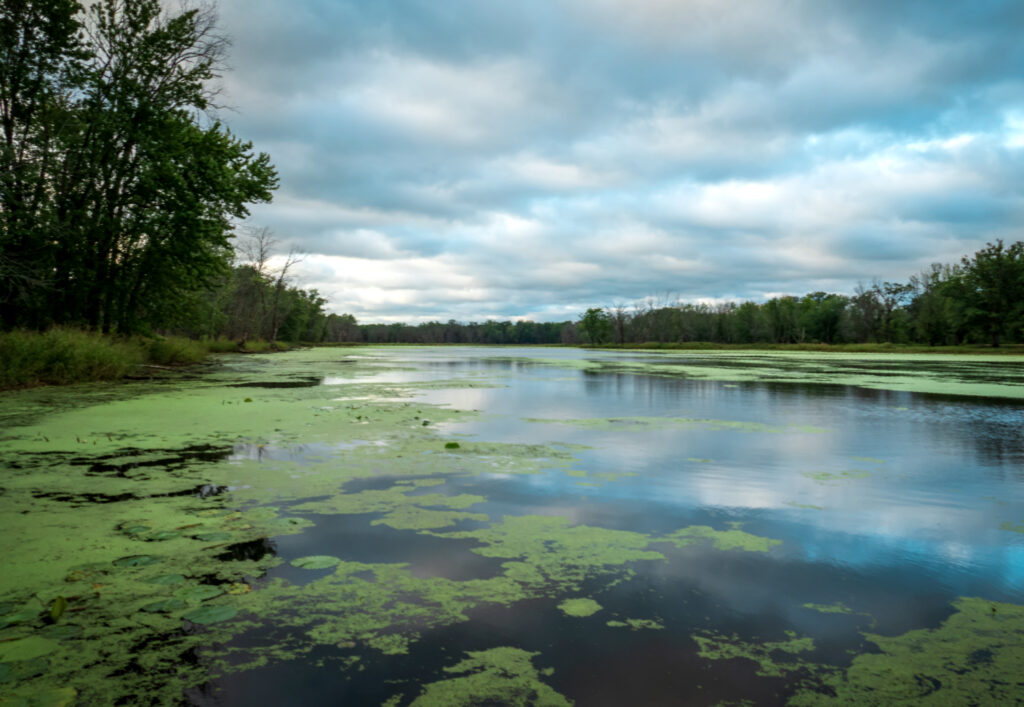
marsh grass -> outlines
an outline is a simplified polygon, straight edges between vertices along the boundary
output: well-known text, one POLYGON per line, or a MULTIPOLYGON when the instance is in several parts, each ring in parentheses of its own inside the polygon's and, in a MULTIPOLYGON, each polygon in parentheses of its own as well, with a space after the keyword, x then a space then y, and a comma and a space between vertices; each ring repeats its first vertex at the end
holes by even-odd
MULTIPOLYGON (((121 338, 73 329, 55 328, 45 332, 14 331, 0 334, 0 390, 45 385, 60 385, 81 382, 119 379, 138 371, 139 365, 180 366, 196 364, 205 360, 212 347, 209 342, 192 340, 184 337, 143 337, 121 338)), ((233 352, 238 347, 232 342, 233 352)))
POLYGON ((0 334, 0 388, 13 388, 47 384, 64 384, 82 381, 111 380, 124 377, 147 359, 146 352, 134 341, 120 341, 94 333, 65 329, 52 329, 44 333, 17 331, 0 334))
POLYGON ((139 340, 139 345, 145 348, 148 363, 160 365, 185 365, 199 363, 205 359, 209 351, 207 343, 180 337, 161 337, 156 339, 146 340, 139 340))
POLYGON ((263 340, 244 340, 241 344, 237 341, 222 337, 215 339, 203 339, 202 343, 209 353, 261 353, 289 351, 299 345, 281 341, 268 342, 263 340))

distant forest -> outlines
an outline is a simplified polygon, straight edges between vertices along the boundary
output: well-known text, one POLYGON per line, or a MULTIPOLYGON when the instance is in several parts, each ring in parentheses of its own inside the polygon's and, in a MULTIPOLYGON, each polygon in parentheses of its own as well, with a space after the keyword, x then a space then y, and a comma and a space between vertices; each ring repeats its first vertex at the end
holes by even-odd
POLYGON ((482 323, 430 322, 418 325, 394 324, 359 325, 351 315, 330 315, 323 322, 323 340, 375 343, 554 344, 617 344, 709 342, 730 344, 853 343, 880 343, 936 345, 1021 343, 1024 339, 1024 243, 1017 242, 1007 247, 999 240, 956 264, 937 264, 904 282, 884 282, 859 287, 852 296, 822 292, 774 298, 764 303, 747 302, 712 305, 648 300, 640 304, 590 308, 575 321, 552 323, 488 321, 482 323))
POLYGON ((1024 244, 993 243, 957 264, 937 265, 903 283, 883 282, 860 287, 853 295, 819 292, 755 302, 708 305, 653 299, 634 305, 592 306, 575 321, 544 323, 526 321, 430 322, 419 324, 359 324, 351 314, 326 314, 320 293, 295 286, 294 271, 302 256, 276 254, 273 234, 257 228, 237 235, 236 224, 248 216, 248 205, 270 201, 279 179, 269 157, 238 138, 216 119, 216 79, 224 69, 228 40, 218 33, 215 15, 207 8, 164 14, 158 0, 96 0, 87 6, 78 0, 16 0, 0 6, 0 331, 67 327, 120 335, 182 334, 195 338, 278 341, 450 344, 812 343, 918 343, 932 345, 1017 342, 1024 340, 1024 244))

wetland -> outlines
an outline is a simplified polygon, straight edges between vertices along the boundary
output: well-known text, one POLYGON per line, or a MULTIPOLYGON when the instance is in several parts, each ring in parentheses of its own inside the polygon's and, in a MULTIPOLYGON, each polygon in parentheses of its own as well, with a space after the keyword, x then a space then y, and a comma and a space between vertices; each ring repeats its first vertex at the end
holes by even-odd
POLYGON ((184 378, 13 391, 0 396, 0 524, 5 542, 0 585, 0 705, 456 705, 463 704, 614 705, 1011 704, 1024 702, 1024 406, 1024 358, 1012 357, 726 352, 587 351, 567 348, 362 347, 229 356, 184 378))

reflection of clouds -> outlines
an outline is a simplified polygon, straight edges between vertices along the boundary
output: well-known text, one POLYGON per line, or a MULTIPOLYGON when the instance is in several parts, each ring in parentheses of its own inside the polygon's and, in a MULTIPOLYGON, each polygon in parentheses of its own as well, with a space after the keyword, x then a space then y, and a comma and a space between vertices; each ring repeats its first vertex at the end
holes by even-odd
MULTIPOLYGON (((421 400, 484 411, 478 419, 445 425, 445 431, 494 442, 579 444, 592 448, 575 451, 576 467, 590 472, 637 473, 590 488, 577 485, 590 479, 570 476, 561 470, 529 476, 503 475, 510 492, 526 489, 542 513, 585 518, 563 499, 586 499, 588 506, 607 508, 607 522, 625 523, 621 509, 642 506, 652 518, 684 519, 716 511, 738 520, 759 519, 766 527, 759 533, 786 540, 780 553, 810 562, 864 567, 910 565, 936 573, 961 571, 1017 583, 1024 574, 1024 552, 1011 551, 1021 536, 998 530, 1001 521, 1024 519, 1024 497, 1014 453, 978 455, 978 439, 1007 439, 1012 453, 1021 413, 1017 408, 988 401, 960 398, 950 401, 907 393, 799 383, 759 382, 728 386, 720 382, 640 375, 633 373, 596 375, 537 365, 516 358, 533 352, 504 349, 402 351, 403 360, 449 363, 469 354, 491 362, 473 365, 506 373, 508 388, 436 390, 416 394, 421 400), (526 422, 521 418, 601 419, 651 416, 751 422, 783 429, 778 432, 750 431, 690 424, 615 429, 526 422), (800 431, 801 425, 825 428, 820 434, 800 431)), ((663 362, 684 357, 587 351, 586 358, 653 359, 663 362)), ((706 363, 749 365, 749 355, 716 357, 706 363)), ((545 349, 544 358, 581 359, 579 351, 545 349)))

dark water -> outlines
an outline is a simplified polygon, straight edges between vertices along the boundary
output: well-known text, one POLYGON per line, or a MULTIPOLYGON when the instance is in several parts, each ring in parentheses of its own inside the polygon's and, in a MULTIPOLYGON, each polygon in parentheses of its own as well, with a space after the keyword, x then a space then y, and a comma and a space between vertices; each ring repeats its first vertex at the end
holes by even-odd
MULTIPOLYGON (((308 704, 379 704, 400 689, 447 677, 441 670, 467 651, 507 645, 541 653, 536 664, 555 668, 545 682, 580 705, 786 703, 801 675, 757 676, 757 664, 743 659, 711 661, 696 657, 692 634, 708 631, 754 641, 779 641, 792 634, 814 637, 813 661, 846 667, 853 653, 875 650, 860 632, 892 635, 940 625, 954 611, 949 602, 964 595, 1020 604, 1024 598, 1024 536, 999 526, 1024 522, 1024 410, 1019 402, 874 390, 836 384, 708 381, 633 373, 588 371, 529 362, 499 350, 398 350, 388 357, 409 369, 356 380, 402 383, 453 378, 495 383, 502 387, 427 390, 416 394, 422 402, 482 411, 479 419, 440 427, 446 437, 513 443, 577 445, 573 467, 589 473, 584 477, 555 472, 521 476, 490 474, 447 478, 447 491, 481 494, 489 500, 471 509, 491 516, 536 514, 565 516, 576 524, 657 534, 692 525, 730 528, 783 541, 768 553, 658 546, 669 561, 635 564, 637 576, 613 587, 595 584, 602 620, 582 620, 563 615, 554 597, 475 609, 469 621, 425 631, 407 655, 379 656, 358 672, 337 669, 344 651, 319 647, 302 663, 288 662, 225 677, 188 696, 196 705, 308 704), (655 618, 663 630, 619 630, 610 640, 605 618, 655 618), (645 424, 577 425, 550 420, 645 418, 645 424), (748 428, 689 422, 652 422, 648 417, 752 423, 748 428), (851 608, 848 614, 822 614, 803 605, 839 603, 851 608)), ((272 550, 287 560, 324 552, 361 562, 409 562, 415 576, 443 576, 458 580, 497 575, 502 561, 468 552, 475 544, 369 525, 370 516, 309 516, 317 523, 305 533, 274 539, 272 550)), ((284 565, 269 574, 298 583, 321 575, 284 565)), ((553 350, 547 357, 571 358, 580 354, 553 350)), ((352 380, 327 378, 326 384, 342 387, 352 380)))

